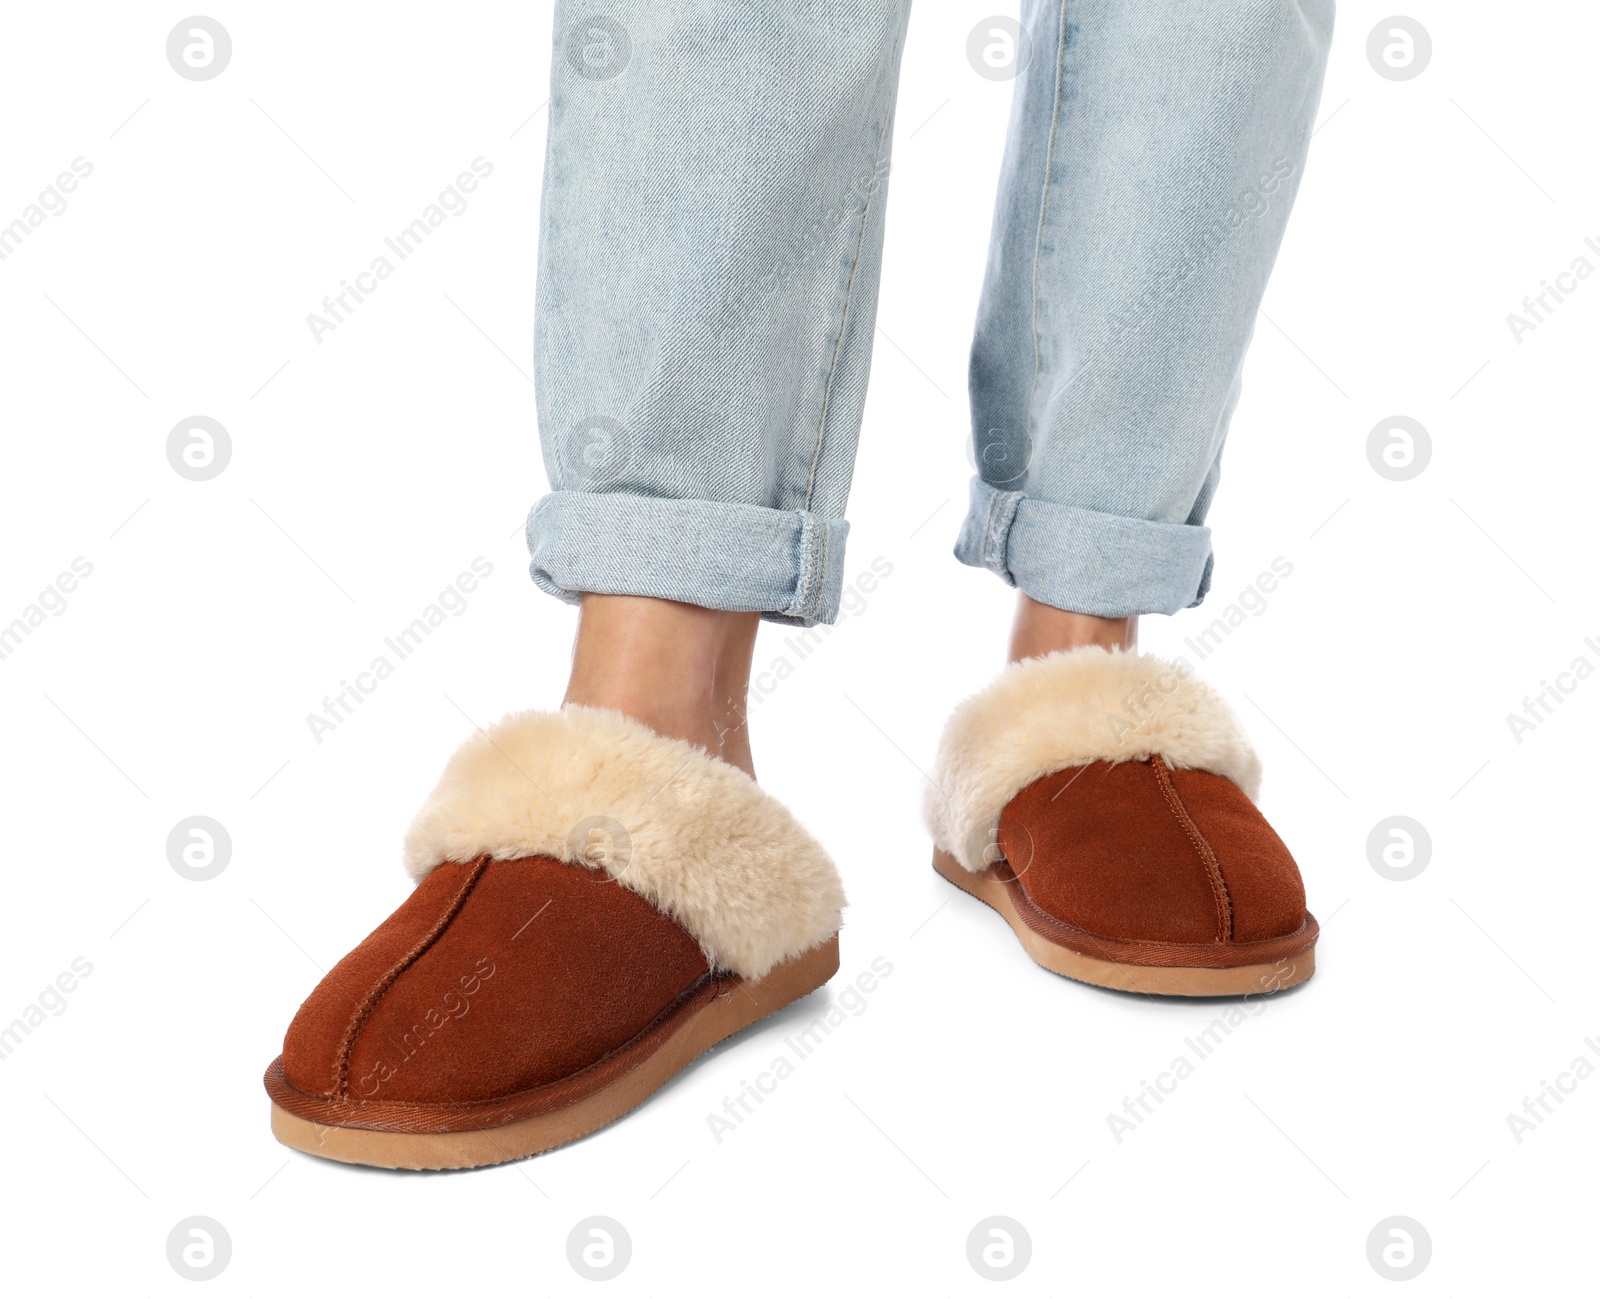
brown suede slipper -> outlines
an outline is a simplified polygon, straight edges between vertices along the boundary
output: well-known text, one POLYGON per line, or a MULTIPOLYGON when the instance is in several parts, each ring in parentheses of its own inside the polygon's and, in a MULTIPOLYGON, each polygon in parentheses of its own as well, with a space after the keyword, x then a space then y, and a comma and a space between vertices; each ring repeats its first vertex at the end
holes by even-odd
POLYGON ((1261 764, 1229 708, 1183 664, 1090 646, 1016 664, 956 710, 946 727, 923 809, 935 842, 934 869, 1005 916, 1034 960, 1052 971, 1095 985, 1154 994, 1201 996, 1268 993, 1296 985, 1313 974, 1318 925, 1307 909, 1297 864, 1255 805, 1261 764))
POLYGON ((733 766, 612 712, 570 707, 561 712, 515 714, 461 746, 407 835, 406 863, 419 885, 402 906, 328 974, 301 1007, 265 1077, 275 1137, 288 1146, 335 1160, 397 1168, 462 1168, 519 1158, 571 1141, 628 1113, 707 1048, 825 983, 837 969, 842 887, 829 857, 779 803, 733 766))

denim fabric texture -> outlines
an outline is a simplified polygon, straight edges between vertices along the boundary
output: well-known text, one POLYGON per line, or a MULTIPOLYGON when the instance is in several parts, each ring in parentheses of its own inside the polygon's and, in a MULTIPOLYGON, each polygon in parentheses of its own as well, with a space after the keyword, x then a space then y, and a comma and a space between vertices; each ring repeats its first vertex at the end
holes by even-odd
MULTIPOLYGON (((570 601, 587 591, 656 596, 808 625, 837 617, 848 523, 844 520, 871 359, 899 62, 910 5, 882 0, 700 0, 691 4, 611 0, 600 19, 586 6, 558 4, 539 260, 535 360, 541 442, 552 491, 533 507, 526 527, 535 583, 570 601)), ((1203 599, 1213 562, 1207 517, 1252 326, 1302 173, 1332 31, 1329 0, 1205 0, 1158 6, 1099 0, 1023 0, 1028 59, 1017 78, 969 376, 976 475, 954 553, 1051 606, 1105 617, 1176 611, 1203 599)))

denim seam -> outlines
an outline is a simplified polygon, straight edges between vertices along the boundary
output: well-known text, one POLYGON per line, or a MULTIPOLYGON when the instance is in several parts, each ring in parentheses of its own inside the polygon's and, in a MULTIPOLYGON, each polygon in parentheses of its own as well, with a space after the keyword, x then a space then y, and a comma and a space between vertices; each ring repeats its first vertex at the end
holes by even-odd
MULTIPOLYGON (((541 194, 552 193, 552 167, 558 132, 555 128, 558 114, 557 95, 561 93, 560 70, 561 52, 558 41, 552 50, 549 107, 546 117, 546 145, 541 177, 541 194)), ((557 439, 555 454, 549 457, 554 466, 552 491, 566 490, 566 468, 557 439)), ((547 227, 550 220, 551 205, 541 203, 537 238, 540 251, 547 246, 547 227)), ((535 383, 535 422, 539 426, 542 441, 544 431, 538 399, 540 389, 535 383)), ((536 310, 534 336, 535 368, 540 340, 540 313, 536 310)), ((543 269, 536 263, 538 278, 543 282, 543 269)), ((536 289, 536 307, 540 305, 536 289)))
MULTIPOLYGON (((879 194, 886 190, 886 183, 875 186, 866 203, 861 218, 855 254, 845 288, 839 326, 824 388, 816 439, 810 464, 802 508, 810 511, 817 470, 826 435, 826 422, 831 405, 832 387, 843 346, 843 337, 848 325, 854 287, 865 246, 872 213, 879 194)), ((889 123, 892 119, 895 101, 895 87, 891 84, 887 89, 884 112, 879 123, 879 146, 874 149, 874 175, 879 170, 882 143, 889 142, 889 123)), ((897 34, 889 66, 892 70, 896 65, 903 37, 897 34)))
POLYGON ((991 488, 991 493, 984 526, 982 558, 986 566, 993 566, 994 513, 999 497, 999 493, 991 488))
POLYGON ((801 593, 805 588, 810 560, 810 540, 807 516, 803 512, 798 515, 800 529, 794 566, 794 587, 788 600, 779 612, 788 615, 793 614, 801 602, 801 593))
POLYGON ((1015 527, 1020 509, 1026 498, 1021 492, 1003 492, 996 495, 996 503, 1002 507, 1002 518, 996 529, 994 540, 995 566, 993 570, 1010 585, 1016 586, 1017 582, 1009 561, 1010 536, 1015 527))
POLYGON ((795 616, 804 617, 815 568, 816 552, 813 519, 809 513, 801 513, 801 547, 799 571, 797 575, 796 589, 790 603, 790 611, 795 616))
POLYGON ((813 534, 813 516, 803 511, 795 511, 800 528, 793 571, 793 583, 789 597, 782 607, 773 611, 784 616, 802 616, 807 601, 806 594, 812 584, 812 574, 815 561, 815 546, 813 534))
POLYGON ((825 520, 818 520, 821 533, 819 564, 814 583, 810 584, 815 589, 808 589, 800 614, 801 618, 815 618, 821 605, 827 580, 829 537, 829 528, 825 520))
POLYGON ((1034 436, 1035 405, 1042 373, 1042 339, 1039 316, 1039 274, 1043 234, 1047 219, 1054 172, 1056 140, 1060 124, 1067 37, 1067 0, 1063 0, 1059 10, 1059 28, 1054 100, 1050 136, 1048 140, 1039 216, 1036 233, 1031 282, 1031 301, 1034 342, 1034 376, 1030 387, 1025 430, 1025 442, 1030 462, 1034 436))

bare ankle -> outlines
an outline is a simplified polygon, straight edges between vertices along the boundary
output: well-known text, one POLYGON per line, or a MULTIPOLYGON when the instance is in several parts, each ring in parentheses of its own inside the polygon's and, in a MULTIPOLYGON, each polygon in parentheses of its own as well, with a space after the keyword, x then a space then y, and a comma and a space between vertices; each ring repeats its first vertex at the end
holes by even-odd
POLYGON ((1062 650, 1094 645, 1109 649, 1137 649, 1138 617, 1105 618, 1061 610, 1034 600, 1019 592, 1018 604, 1012 630, 1008 659, 1012 663, 1062 650))
POLYGON ((666 735, 687 740, 754 776, 746 719, 746 692, 759 614, 734 613, 652 598, 590 594, 583 597, 571 676, 563 703, 615 709, 666 735))

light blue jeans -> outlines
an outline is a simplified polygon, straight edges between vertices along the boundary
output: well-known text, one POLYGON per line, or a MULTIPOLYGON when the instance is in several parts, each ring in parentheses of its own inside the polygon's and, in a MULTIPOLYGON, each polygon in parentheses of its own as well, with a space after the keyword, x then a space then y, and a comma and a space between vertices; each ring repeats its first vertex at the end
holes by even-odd
MULTIPOLYGON (((909 3, 895 0, 608 0, 605 5, 558 3, 540 248, 535 357, 541 439, 552 490, 530 512, 527 529, 534 582, 569 601, 584 592, 648 595, 807 624, 836 618, 842 582, 848 496, 872 352, 897 77, 909 3)), ((1023 0, 1024 41, 978 37, 1001 65, 1012 47, 1022 51, 969 374, 976 474, 955 554, 1056 608, 1108 617, 1180 610, 1204 598, 1213 554, 1206 519, 1251 329, 1301 175, 1330 40, 1333 0, 1023 0)))

